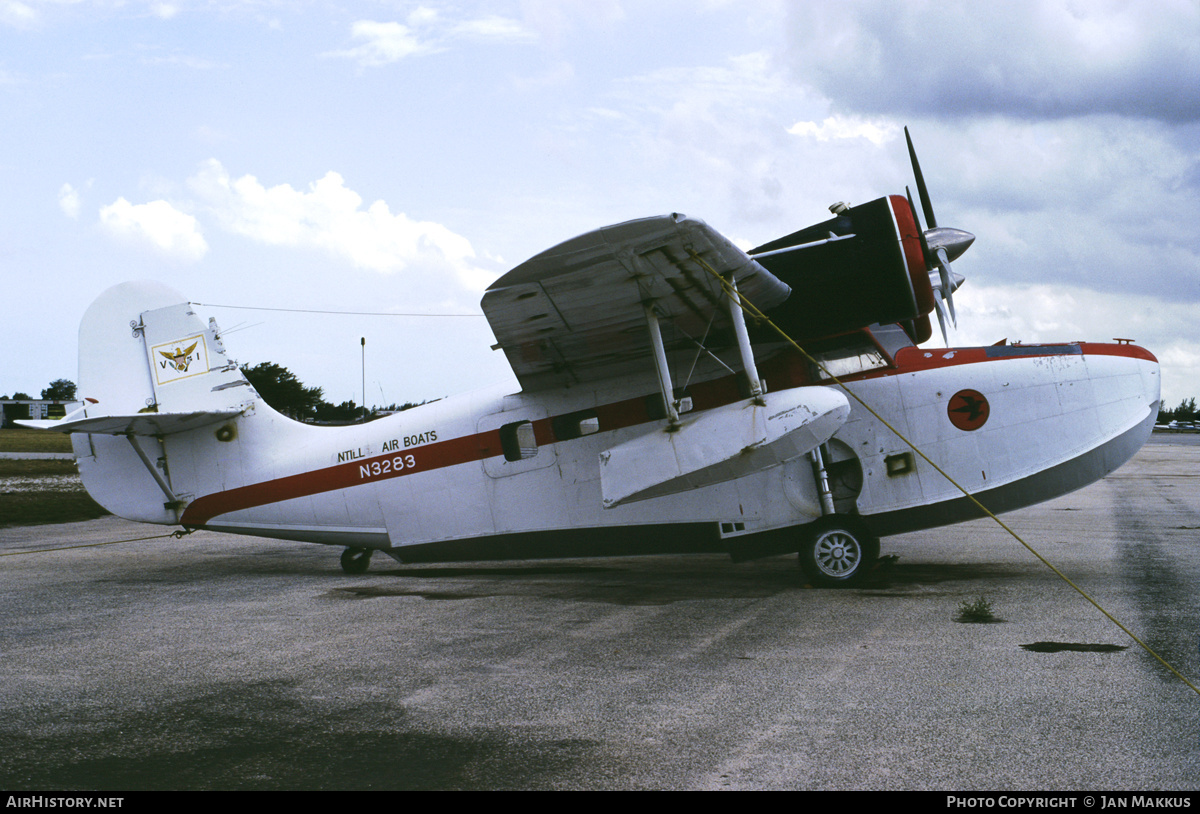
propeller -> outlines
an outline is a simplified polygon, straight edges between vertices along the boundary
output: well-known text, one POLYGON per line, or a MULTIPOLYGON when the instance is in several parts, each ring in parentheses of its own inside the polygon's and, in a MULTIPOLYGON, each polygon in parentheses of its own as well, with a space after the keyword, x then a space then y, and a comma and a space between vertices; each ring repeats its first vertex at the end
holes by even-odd
POLYGON ((944 341, 949 348, 946 324, 947 318, 956 329, 957 323, 952 294, 964 283, 964 277, 952 271, 951 262, 963 254, 975 240, 975 236, 963 230, 938 226, 930 198, 908 129, 905 126, 905 135, 923 212, 930 228, 926 231, 922 227, 910 192, 906 188, 909 204, 921 236, 921 241, 927 269, 935 297, 935 305, 944 341))

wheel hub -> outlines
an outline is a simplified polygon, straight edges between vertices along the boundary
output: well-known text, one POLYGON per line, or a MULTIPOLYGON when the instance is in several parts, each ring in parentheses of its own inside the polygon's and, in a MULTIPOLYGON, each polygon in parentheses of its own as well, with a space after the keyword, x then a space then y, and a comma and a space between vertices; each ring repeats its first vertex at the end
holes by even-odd
POLYGON ((861 563, 862 552, 858 542, 846 533, 830 532, 818 539, 815 549, 815 561, 818 568, 824 573, 832 577, 844 577, 853 572, 861 563))

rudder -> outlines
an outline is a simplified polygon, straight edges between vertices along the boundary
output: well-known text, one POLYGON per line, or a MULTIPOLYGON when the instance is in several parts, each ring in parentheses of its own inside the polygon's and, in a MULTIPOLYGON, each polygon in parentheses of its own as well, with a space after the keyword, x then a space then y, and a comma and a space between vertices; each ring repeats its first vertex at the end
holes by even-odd
POLYGON ((203 323, 181 294, 162 284, 145 281, 120 284, 103 292, 84 314, 79 331, 79 394, 86 399, 84 408, 51 428, 71 433, 77 462, 85 486, 94 499, 116 515, 144 522, 176 524, 188 498, 173 485, 162 438, 234 419, 258 397, 235 363, 228 359, 215 322, 203 323))

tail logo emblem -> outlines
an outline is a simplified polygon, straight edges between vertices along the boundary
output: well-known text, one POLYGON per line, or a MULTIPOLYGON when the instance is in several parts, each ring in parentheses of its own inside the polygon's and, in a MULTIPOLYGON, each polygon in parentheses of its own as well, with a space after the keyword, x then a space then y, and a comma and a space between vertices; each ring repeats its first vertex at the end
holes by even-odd
POLYGON ((149 350, 155 374, 156 384, 161 385, 209 372, 209 362, 206 343, 202 334, 192 336, 155 345, 149 350))
POLYGON ((160 355, 169 360, 169 364, 177 371, 181 373, 186 373, 190 363, 194 358, 192 355, 199 343, 194 343, 185 350, 176 347, 173 352, 159 351, 160 355))

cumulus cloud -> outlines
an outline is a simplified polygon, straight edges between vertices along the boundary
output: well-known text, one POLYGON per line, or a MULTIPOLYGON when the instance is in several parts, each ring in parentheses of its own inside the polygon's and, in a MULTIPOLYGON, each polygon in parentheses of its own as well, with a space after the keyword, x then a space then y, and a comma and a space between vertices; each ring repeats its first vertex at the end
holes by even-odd
MULTIPOLYGON (((1200 299, 1200 235, 1193 225, 1200 219, 1195 150, 1162 122, 1104 116, 1037 122, 987 117, 949 127, 922 123, 913 133, 940 224, 968 229, 980 238, 963 260, 963 273, 975 273, 995 283, 1058 281, 1113 292, 1125 290, 1194 302, 1200 299)), ((906 169, 902 137, 892 151, 898 169, 906 169)), ((899 183, 912 183, 906 172, 899 183)))
POLYGON ((1152 12, 1138 3, 1023 0, 992 4, 970 2, 896 3, 885 0, 789 4, 789 60, 797 78, 818 88, 842 108, 868 113, 888 112, 909 115, 973 115, 992 113, 1033 118, 1053 118, 1105 112, 1174 121, 1200 119, 1200 7, 1184 1, 1155 3, 1152 12))
POLYGON ((189 261, 199 260, 208 252, 208 246, 199 228, 196 218, 177 209, 165 200, 157 200, 144 204, 134 205, 121 196, 117 201, 100 209, 100 223, 111 233, 119 237, 141 243, 147 243, 170 256, 189 261))
POLYGON ((31 6, 17 0, 0 0, 0 21, 8 25, 19 28, 27 28, 37 23, 37 14, 31 6))
POLYGON ((225 229, 267 244, 296 247, 315 247, 342 258, 357 267, 384 273, 400 272, 413 265, 452 271, 469 287, 478 287, 484 278, 490 280, 495 274, 479 269, 471 242, 438 223, 413 220, 403 213, 392 213, 386 202, 379 200, 365 207, 363 197, 345 185, 343 177, 333 171, 301 190, 286 184, 267 187, 251 174, 235 178, 215 159, 206 162, 187 184, 225 229))
POLYGON ((64 183, 59 192, 58 197, 59 205, 62 211, 69 217, 77 219, 79 215, 81 203, 79 194, 70 183, 64 183))
POLYGON ((607 108, 591 108, 588 113, 604 128, 622 127, 622 140, 640 139, 636 154, 644 158, 646 177, 661 178, 673 167, 685 168, 686 181, 706 188, 695 195, 708 201, 724 200, 743 217, 758 220, 778 214, 781 194, 780 177, 788 174, 783 167, 793 159, 786 149, 787 127, 796 120, 783 112, 796 109, 801 94, 789 86, 766 51, 734 55, 715 65, 664 68, 628 78, 619 83, 607 108))
POLYGON ((1200 122, 1200 10, 1193 2, 1162 2, 1151 13, 1135 3, 1016 0, 1002 4, 949 2, 896 4, 872 0, 847 0, 834 4, 788 4, 788 50, 778 55, 794 86, 823 96, 825 109, 789 128, 809 154, 819 155, 844 178, 853 178, 859 157, 874 163, 872 195, 901 191, 912 182, 898 125, 909 122, 940 223, 975 232, 979 240, 954 267, 968 282, 956 297, 963 332, 951 342, 988 344, 1005 336, 1030 342, 1133 337, 1163 361, 1164 394, 1170 404, 1194 391, 1200 335, 1194 316, 1200 296, 1200 160, 1195 149, 1200 122), (861 140, 844 138, 857 122, 892 123, 895 130, 882 143, 890 169, 872 159, 861 140), (853 145, 858 156, 836 155, 838 141, 853 145))
POLYGON ((786 130, 792 135, 811 136, 820 141, 829 141, 833 139, 863 138, 877 145, 890 141, 901 129, 898 124, 881 121, 870 121, 855 117, 839 116, 826 117, 821 123, 805 121, 798 122, 786 130))
POLYGON ((381 66, 412 56, 437 50, 432 44, 420 41, 412 28, 397 22, 380 22, 364 20, 353 23, 351 31, 352 38, 362 43, 350 49, 330 52, 326 55, 348 58, 355 61, 361 66, 381 66))
POLYGON ((471 38, 511 42, 532 42, 535 38, 533 32, 527 29, 516 20, 495 15, 489 15, 484 17, 462 21, 454 25, 451 30, 453 34, 471 38))
POLYGON ((400 61, 405 58, 447 50, 457 40, 527 43, 535 39, 534 33, 515 20, 496 15, 462 19, 448 19, 436 10, 426 7, 418 7, 405 18, 405 22, 383 22, 364 20, 354 22, 351 27, 351 37, 361 43, 351 48, 328 52, 324 55, 350 59, 365 67, 376 67, 400 61))

